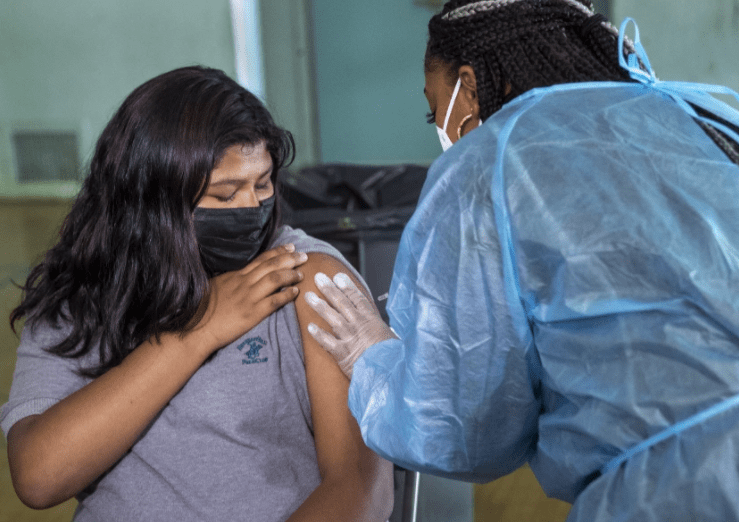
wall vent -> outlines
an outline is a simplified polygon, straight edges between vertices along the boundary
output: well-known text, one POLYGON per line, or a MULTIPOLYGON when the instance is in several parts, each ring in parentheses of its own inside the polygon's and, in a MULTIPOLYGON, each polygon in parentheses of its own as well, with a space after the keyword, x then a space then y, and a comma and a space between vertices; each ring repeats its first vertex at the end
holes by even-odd
POLYGON ((15 158, 17 181, 21 183, 31 183, 61 181, 80 181, 82 177, 78 157, 78 141, 76 133, 72 131, 15 131, 12 138, 15 158))

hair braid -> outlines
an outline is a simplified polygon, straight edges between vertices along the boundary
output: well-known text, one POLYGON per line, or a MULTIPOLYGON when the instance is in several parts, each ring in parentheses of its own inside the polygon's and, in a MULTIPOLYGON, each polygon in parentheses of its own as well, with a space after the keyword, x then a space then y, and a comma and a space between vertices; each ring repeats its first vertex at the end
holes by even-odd
MULTIPOLYGON (((481 117, 485 119, 498 110, 507 99, 506 90, 510 86, 510 98, 534 88, 562 83, 596 81, 630 81, 630 75, 619 66, 617 38, 619 32, 603 18, 592 11, 592 4, 584 0, 451 0, 429 23, 429 38, 426 56, 426 70, 434 70, 440 62, 449 67, 456 80, 456 72, 461 65, 471 65, 476 74, 481 117)), ((627 49, 632 49, 631 43, 627 41, 627 49)))

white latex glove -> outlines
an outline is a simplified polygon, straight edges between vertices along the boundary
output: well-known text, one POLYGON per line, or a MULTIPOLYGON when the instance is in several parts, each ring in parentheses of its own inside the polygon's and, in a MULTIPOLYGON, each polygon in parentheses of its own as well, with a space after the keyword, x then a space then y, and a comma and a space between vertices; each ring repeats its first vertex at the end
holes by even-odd
POLYGON ((328 333, 313 323, 308 324, 308 330, 318 343, 331 354, 347 377, 351 378, 354 363, 368 347, 385 340, 397 337, 381 318, 373 304, 356 286, 345 273, 337 273, 332 282, 324 273, 317 273, 314 279, 318 288, 326 298, 326 302, 311 291, 305 294, 305 300, 332 328, 334 335, 328 333))

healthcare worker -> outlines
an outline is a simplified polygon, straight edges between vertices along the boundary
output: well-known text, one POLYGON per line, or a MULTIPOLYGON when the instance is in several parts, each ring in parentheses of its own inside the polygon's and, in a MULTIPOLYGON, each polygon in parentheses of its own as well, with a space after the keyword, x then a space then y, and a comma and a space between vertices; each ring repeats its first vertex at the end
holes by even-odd
POLYGON ((308 329, 342 364, 351 381, 349 402, 368 445, 400 466, 455 479, 483 482, 505 475, 528 461, 547 495, 573 503, 570 521, 739 521, 739 113, 710 94, 727 88, 657 81, 637 35, 633 42, 624 37, 629 19, 618 32, 583 0, 454 0, 429 22, 425 91, 445 152, 431 167, 417 208, 401 239, 387 306, 393 332, 380 320, 371 303, 342 276, 316 279, 325 300, 312 293, 304 296, 327 322, 308 329))

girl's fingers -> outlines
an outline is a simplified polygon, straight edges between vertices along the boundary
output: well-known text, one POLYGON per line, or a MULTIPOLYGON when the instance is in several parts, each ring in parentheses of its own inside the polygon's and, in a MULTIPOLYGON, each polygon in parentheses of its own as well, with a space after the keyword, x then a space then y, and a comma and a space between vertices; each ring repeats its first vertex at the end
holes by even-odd
POLYGON ((271 271, 299 266, 307 261, 307 254, 300 252, 295 252, 295 247, 291 244, 287 244, 264 252, 258 256, 243 268, 239 271, 245 275, 249 275, 256 281, 271 271))
POLYGON ((307 254, 301 252, 297 253, 281 254, 270 259, 253 268, 247 275, 250 280, 255 283, 274 272, 282 270, 291 270, 296 268, 303 264, 307 261, 307 254))
POLYGON ((251 269, 259 264, 267 261, 270 259, 285 253, 291 253, 295 251, 295 248, 293 244, 286 244, 278 247, 267 250, 263 252, 250 262, 243 270, 248 270, 251 266, 251 269))
POLYGON ((268 296, 260 301, 256 306, 258 308, 263 308, 262 312, 266 315, 270 315, 290 302, 296 299, 299 293, 298 288, 294 286, 290 286, 268 296))
POLYGON ((296 285, 303 280, 303 275, 301 271, 293 269, 282 269, 269 272, 255 282, 251 281, 251 277, 245 277, 243 288, 245 292, 249 292, 252 299, 256 301, 263 299, 279 291, 284 288, 296 285))

